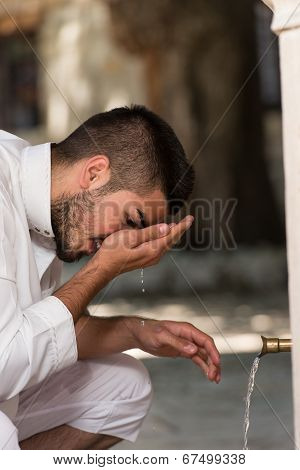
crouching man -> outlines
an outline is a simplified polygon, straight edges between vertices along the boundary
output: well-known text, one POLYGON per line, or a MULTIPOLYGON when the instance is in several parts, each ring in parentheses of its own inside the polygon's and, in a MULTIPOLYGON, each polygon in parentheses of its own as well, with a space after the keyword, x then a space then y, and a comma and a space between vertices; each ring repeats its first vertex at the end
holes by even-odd
POLYGON ((220 364, 219 355, 212 339, 189 323, 146 319, 137 316, 93 317, 88 315, 86 308, 96 294, 120 273, 156 264, 167 250, 177 243, 194 220, 188 216, 175 225, 163 222, 172 209, 172 201, 186 201, 193 187, 193 170, 188 164, 182 146, 168 124, 144 107, 134 106, 130 108, 120 108, 93 116, 60 143, 31 146, 24 140, 5 132, 0 132, 0 235, 0 449, 106 449, 123 439, 135 441, 151 404, 152 390, 148 372, 141 362, 123 353, 132 348, 139 348, 156 356, 185 357, 199 366, 211 381, 220 382, 220 364), (91 256, 88 261, 66 284, 59 285, 62 261, 73 262, 85 255, 91 256))

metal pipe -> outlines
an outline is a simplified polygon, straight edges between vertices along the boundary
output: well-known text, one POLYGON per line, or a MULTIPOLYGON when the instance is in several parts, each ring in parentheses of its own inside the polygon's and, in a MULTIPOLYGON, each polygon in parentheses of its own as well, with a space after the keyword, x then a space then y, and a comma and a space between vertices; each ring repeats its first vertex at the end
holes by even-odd
POLYGON ((259 358, 268 353, 290 352, 291 352, 292 344, 292 340, 290 339, 268 338, 261 336, 263 344, 261 352, 259 355, 259 358))

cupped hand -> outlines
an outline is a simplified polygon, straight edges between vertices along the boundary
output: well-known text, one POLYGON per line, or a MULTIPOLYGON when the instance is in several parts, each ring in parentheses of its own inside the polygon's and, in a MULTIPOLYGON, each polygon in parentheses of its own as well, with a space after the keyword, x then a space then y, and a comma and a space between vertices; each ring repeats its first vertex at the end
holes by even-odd
POLYGON ((151 266, 157 264, 163 255, 175 244, 179 241, 184 233, 191 225, 194 219, 192 216, 187 216, 176 224, 172 225, 164 224, 159 224, 150 226, 144 229, 134 229, 122 230, 115 232, 107 237, 103 242, 101 247, 94 256, 94 262, 98 263, 111 279, 119 274, 139 268, 151 266))

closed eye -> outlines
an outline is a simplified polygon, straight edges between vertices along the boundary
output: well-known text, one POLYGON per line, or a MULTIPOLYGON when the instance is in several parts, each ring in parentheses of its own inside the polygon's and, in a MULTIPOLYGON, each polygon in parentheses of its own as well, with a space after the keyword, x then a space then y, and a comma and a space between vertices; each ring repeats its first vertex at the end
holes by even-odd
POLYGON ((129 217, 126 221, 126 222, 128 226, 133 228, 137 228, 137 224, 131 219, 129 217))

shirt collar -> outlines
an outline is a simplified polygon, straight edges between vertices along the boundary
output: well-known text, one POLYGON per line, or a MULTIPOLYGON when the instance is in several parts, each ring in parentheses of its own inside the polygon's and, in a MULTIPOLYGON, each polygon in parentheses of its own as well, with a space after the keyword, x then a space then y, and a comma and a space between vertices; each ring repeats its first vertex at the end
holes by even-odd
POLYGON ((21 159, 21 180, 22 194, 25 206, 29 228, 45 237, 49 237, 54 238, 51 222, 51 143, 44 144, 26 147, 22 152, 21 159))

